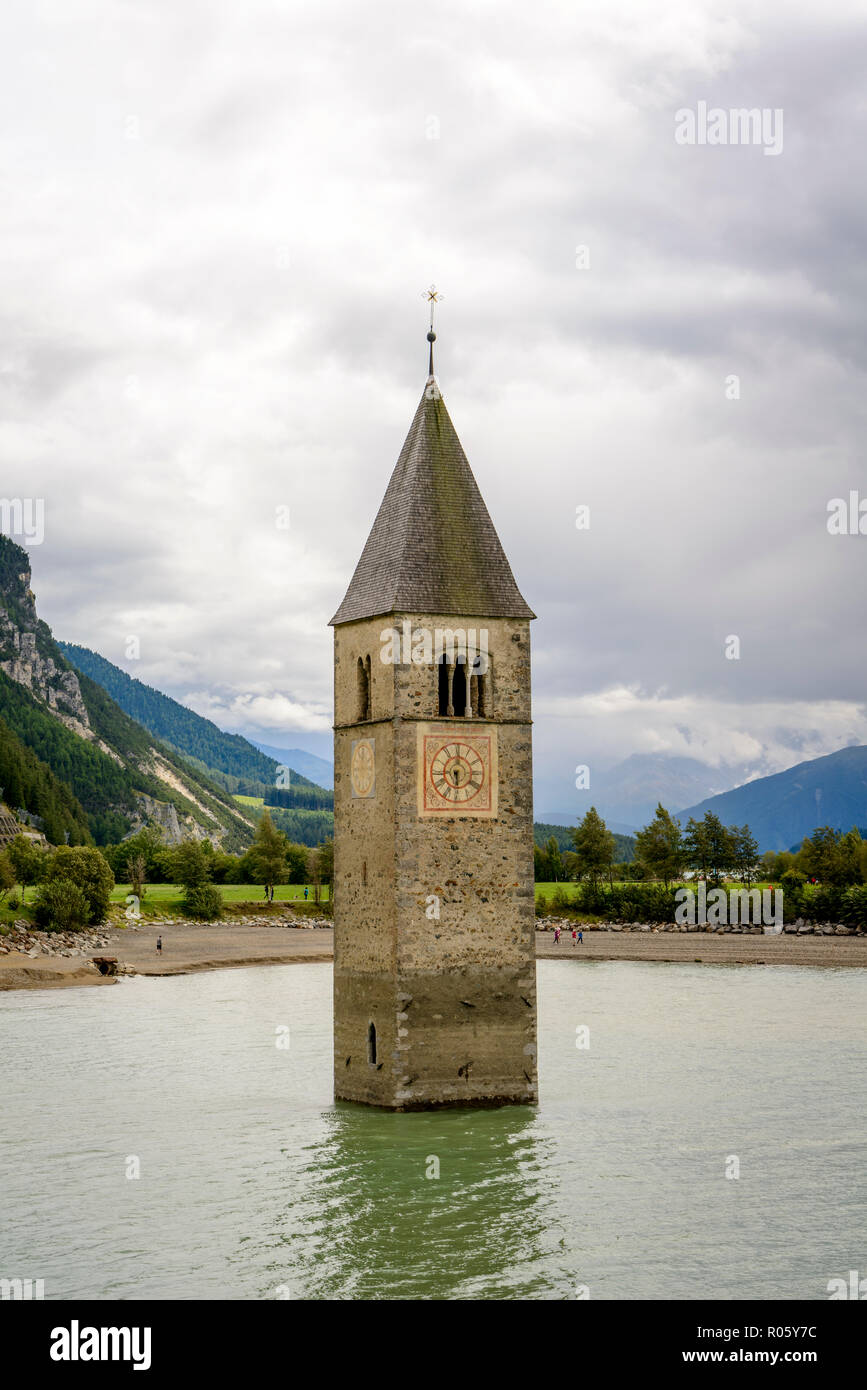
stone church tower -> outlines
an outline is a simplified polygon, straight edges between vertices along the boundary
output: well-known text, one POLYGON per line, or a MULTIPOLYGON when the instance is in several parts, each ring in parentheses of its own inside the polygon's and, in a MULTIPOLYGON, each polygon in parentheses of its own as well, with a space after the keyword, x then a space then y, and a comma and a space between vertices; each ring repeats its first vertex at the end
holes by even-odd
POLYGON ((534 617, 518 588, 440 393, 431 348, 430 372, 419 406, 348 590, 334 618, 335 702, 335 883, 334 1052, 335 1097, 400 1110, 459 1104, 534 1103, 537 1099, 530 653, 529 621, 534 617))

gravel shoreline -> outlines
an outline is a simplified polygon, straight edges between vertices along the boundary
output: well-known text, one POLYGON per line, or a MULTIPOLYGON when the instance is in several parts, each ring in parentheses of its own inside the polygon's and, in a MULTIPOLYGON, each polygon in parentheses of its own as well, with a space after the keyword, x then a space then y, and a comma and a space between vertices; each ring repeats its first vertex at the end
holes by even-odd
MULTIPOLYGON (((171 976, 201 971, 257 965, 327 962, 333 959, 333 930, 325 921, 254 918, 201 924, 171 919, 120 929, 103 926, 96 932, 76 935, 73 946, 55 936, 30 932, 23 940, 32 942, 27 951, 10 949, 11 938, 1 939, 6 950, 0 953, 0 989, 49 988, 117 983, 116 978, 102 975, 92 961, 95 956, 115 957, 119 975, 171 976), (156 952, 157 936, 162 936, 163 953, 156 952)), ((583 927, 583 944, 572 944, 571 924, 564 921, 561 942, 555 946, 552 930, 536 930, 537 959, 585 961, 627 960, 640 962, 799 966, 818 968, 867 967, 867 936, 808 933, 770 935, 672 931, 619 927, 583 927)))

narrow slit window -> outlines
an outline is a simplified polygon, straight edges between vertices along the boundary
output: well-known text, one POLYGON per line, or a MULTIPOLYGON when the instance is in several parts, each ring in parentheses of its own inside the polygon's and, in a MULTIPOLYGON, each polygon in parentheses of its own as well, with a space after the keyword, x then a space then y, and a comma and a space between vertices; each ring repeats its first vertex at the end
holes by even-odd
POLYGON ((377 1061, 377 1044, 376 1029, 374 1023, 370 1021, 368 1029, 368 1060, 370 1065, 375 1065, 377 1061))
POLYGON ((369 720, 370 716, 370 669, 369 658, 365 661, 359 656, 357 664, 358 716, 358 722, 369 720))

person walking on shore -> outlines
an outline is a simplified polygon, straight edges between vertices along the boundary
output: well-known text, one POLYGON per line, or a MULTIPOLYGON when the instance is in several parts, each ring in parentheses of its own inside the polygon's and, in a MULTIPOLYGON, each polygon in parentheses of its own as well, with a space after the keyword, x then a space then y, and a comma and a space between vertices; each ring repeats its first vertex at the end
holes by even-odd
POLYGON ((561 933, 561 928, 557 927, 554 932, 554 944, 559 944, 560 937, 561 933))
POLYGON ((576 943, 577 939, 577 931, 574 927, 572 931, 572 935, 573 947, 576 943))
POLYGON ((156 946, 156 950, 157 954, 162 955, 162 938, 160 934, 157 939, 156 946))

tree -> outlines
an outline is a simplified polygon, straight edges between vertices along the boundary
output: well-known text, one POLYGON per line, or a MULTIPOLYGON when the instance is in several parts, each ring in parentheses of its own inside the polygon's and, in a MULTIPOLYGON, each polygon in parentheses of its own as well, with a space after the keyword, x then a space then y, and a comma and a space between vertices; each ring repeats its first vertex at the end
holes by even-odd
POLYGON ((864 843, 857 828, 853 828, 841 837, 838 848, 838 882, 846 886, 862 882, 862 849, 864 843))
POLYGON ((719 817, 709 811, 705 814, 704 821, 708 850, 708 865, 711 877, 718 883, 734 865, 735 855, 733 831, 723 825, 719 817))
POLYGON ((684 838, 684 848, 687 864, 701 877, 708 878, 709 848, 705 824, 690 817, 688 821, 684 838))
POLYGON ((686 853, 680 825, 659 802, 651 823, 636 834, 636 855, 641 864, 645 866, 654 878, 662 878, 667 888, 673 879, 679 879, 682 873, 686 853))
POLYGON ((564 871, 562 858, 559 846, 556 837, 552 836, 547 840, 546 849, 551 875, 551 881, 558 882, 564 877, 564 871))
POLYGON ((534 878, 536 882, 545 882, 550 881, 550 867, 548 857, 546 851, 537 844, 534 844, 534 878))
POLYGON ((286 879, 288 842, 287 837, 275 827, 266 808, 259 817, 253 844, 248 852, 249 858, 259 879, 263 882, 269 896, 273 898, 273 888, 286 879))
POLYGON ((290 884, 302 884, 306 882, 307 872, 307 851, 304 845, 288 842, 287 855, 287 872, 286 881, 290 884))
POLYGON ((82 929, 91 919, 90 904, 81 887, 69 878, 55 877, 40 883, 35 901, 35 915, 38 925, 46 930, 69 931, 82 929))
POLYGON ((210 881, 210 864, 204 853, 200 842, 191 840, 184 842, 173 851, 171 858, 171 865, 175 881, 186 890, 192 890, 210 881))
POLYGON ((334 872, 334 848, 333 839, 328 838, 318 848, 317 853, 319 878, 321 883, 328 885, 330 895, 333 888, 334 872))
POLYGON ((13 888, 18 880, 8 852, 5 850, 0 853, 0 900, 6 897, 13 888))
POLYGON ((595 891, 600 874, 610 870, 612 864, 615 846, 614 836, 608 830, 604 821, 597 812, 595 807, 591 807, 577 827, 573 829, 572 834, 580 876, 589 878, 595 891))
POLYGON ((108 908, 111 892, 115 885, 114 875, 102 854, 96 848, 60 846, 51 854, 44 876, 44 883, 62 881, 75 884, 81 891, 86 901, 88 912, 87 920, 94 925, 102 921, 108 908))
POLYGON ((33 886, 41 880, 47 861, 47 852, 32 840, 22 835, 17 835, 8 848, 9 858, 16 876, 16 880, 22 887, 33 886))
POLYGON ((834 885, 840 881, 843 865, 840 847, 841 833, 829 825, 814 830, 811 836, 804 839, 799 857, 800 861, 799 866, 808 877, 814 877, 821 882, 834 885))
POLYGON ((141 899, 144 894, 144 884, 146 872, 146 860, 143 854, 131 854, 126 862, 126 871, 131 887, 132 894, 141 899))
POLYGON ((733 831, 725 827, 716 815, 708 811, 701 822, 697 822, 691 817, 687 823, 684 844, 687 863, 703 877, 718 882, 733 865, 735 857, 733 831))
POLYGON ((570 881, 576 881, 579 876, 579 862, 574 850, 565 850, 562 855, 563 872, 564 878, 570 881))
POLYGON ((205 920, 210 920, 221 916, 223 903, 222 896, 219 890, 213 883, 205 882, 190 886, 185 892, 183 902, 183 909, 186 915, 205 920))
POLYGON ((171 858, 175 880, 184 888, 183 909, 186 915, 207 920, 218 917, 222 914, 222 895, 210 880, 211 860, 205 851, 202 843, 198 841, 186 841, 176 848, 171 858))
POLYGON ((742 828, 732 827, 730 832, 732 841, 733 861, 733 867, 749 889, 759 866, 759 857, 758 844, 751 832, 749 826, 745 824, 742 828))

